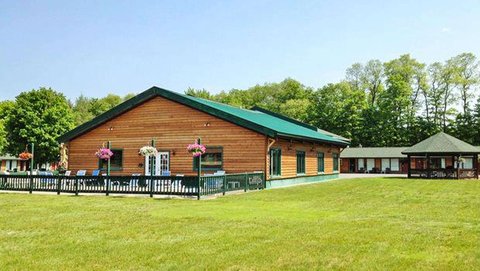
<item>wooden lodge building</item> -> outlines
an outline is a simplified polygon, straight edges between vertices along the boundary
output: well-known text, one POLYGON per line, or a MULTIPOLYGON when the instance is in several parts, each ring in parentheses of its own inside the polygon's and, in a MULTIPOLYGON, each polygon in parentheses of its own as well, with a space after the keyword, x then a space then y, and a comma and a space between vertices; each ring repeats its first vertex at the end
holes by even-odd
POLYGON ((202 173, 224 172, 228 174, 261 171, 266 173, 267 187, 277 186, 336 178, 339 172, 339 154, 350 143, 347 139, 278 114, 257 107, 250 109, 243 109, 170 91, 156 87, 152 87, 144 92, 70 131, 59 138, 59 143, 64 143, 68 150, 68 168, 74 173, 79 170, 87 170, 87 175, 96 169, 105 170, 105 165, 93 154, 109 140, 114 154, 111 160, 111 175, 149 174, 151 168, 147 160, 139 154, 139 148, 150 144, 153 138, 156 142, 156 147, 159 152, 153 165, 155 174, 160 175, 167 174, 196 175, 192 155, 186 151, 187 145, 193 143, 196 138, 200 138, 207 149, 202 158, 202 173))

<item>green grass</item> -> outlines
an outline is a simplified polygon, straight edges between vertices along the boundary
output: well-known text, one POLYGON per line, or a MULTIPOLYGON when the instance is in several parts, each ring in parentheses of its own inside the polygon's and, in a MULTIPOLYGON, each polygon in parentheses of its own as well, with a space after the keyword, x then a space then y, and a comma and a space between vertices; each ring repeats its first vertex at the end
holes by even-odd
POLYGON ((480 181, 430 181, 382 178, 378 179, 339 180, 330 182, 221 197, 213 200, 154 199, 138 197, 72 196, 13 194, 0 194, 0 270, 15 270, 205 270, 299 269, 400 270, 472 270, 480 267, 480 181))

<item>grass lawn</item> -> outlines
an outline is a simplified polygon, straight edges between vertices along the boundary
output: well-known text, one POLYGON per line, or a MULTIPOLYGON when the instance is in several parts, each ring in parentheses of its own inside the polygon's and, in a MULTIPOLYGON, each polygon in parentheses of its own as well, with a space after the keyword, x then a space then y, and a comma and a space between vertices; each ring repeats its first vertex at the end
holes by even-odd
POLYGON ((111 270, 220 269, 224 270, 281 269, 422 270, 471 270, 480 268, 480 181, 434 181, 379 178, 371 179, 339 180, 323 183, 221 197, 213 200, 154 199, 139 197, 71 196, 12 194, 0 194, 0 270, 111 270))

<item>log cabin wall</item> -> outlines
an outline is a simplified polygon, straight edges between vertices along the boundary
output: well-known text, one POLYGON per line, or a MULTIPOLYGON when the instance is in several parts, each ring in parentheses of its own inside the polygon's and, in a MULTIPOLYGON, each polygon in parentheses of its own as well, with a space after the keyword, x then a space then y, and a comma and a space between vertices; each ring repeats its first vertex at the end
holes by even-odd
MULTIPOLYGON (((340 154, 340 147, 333 145, 324 144, 320 145, 307 142, 290 141, 285 139, 278 139, 270 148, 281 148, 281 176, 277 177, 282 179, 298 177, 297 172, 296 150, 305 151, 305 168, 306 172, 303 176, 312 176, 321 175, 318 173, 317 154, 319 152, 324 152, 324 174, 333 174, 333 153, 340 154)), ((269 172, 267 169, 267 178, 270 179, 269 172)), ((267 159, 267 168, 269 168, 269 159, 267 159)), ((339 163, 339 168, 340 166, 340 160, 339 163)))
POLYGON ((149 145, 152 138, 156 138, 156 145, 157 149, 170 152, 170 170, 172 174, 194 175, 193 166, 193 158, 186 150, 187 145, 193 143, 197 137, 201 137, 203 145, 210 146, 223 146, 223 169, 228 173, 248 172, 265 170, 266 158, 266 136, 239 126, 173 101, 160 97, 155 97, 136 107, 98 126, 92 130, 71 140, 68 144, 69 150, 69 169, 74 173, 78 170, 83 169, 88 170, 87 174, 98 168, 99 163, 94 154, 103 142, 112 141, 112 149, 123 149, 123 166, 121 170, 111 172, 112 175, 124 175, 136 173, 144 174, 144 157, 137 153, 142 146, 149 145))

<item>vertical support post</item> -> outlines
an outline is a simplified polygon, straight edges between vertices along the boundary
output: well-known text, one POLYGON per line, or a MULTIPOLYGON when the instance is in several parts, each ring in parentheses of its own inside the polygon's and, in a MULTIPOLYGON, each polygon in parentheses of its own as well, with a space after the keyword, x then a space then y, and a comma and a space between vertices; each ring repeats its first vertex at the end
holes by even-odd
POLYGON ((455 156, 457 157, 457 180, 461 179, 460 178, 460 155, 455 156))
POLYGON ((223 195, 225 195, 226 189, 226 175, 223 175, 223 195))
POLYGON ((430 179, 431 177, 431 171, 430 164, 431 166, 430 157, 427 153, 426 157, 427 167, 427 178, 430 179))
MULTIPOLYGON (((151 199, 153 197, 154 187, 154 179, 155 169, 154 156, 150 156, 149 158, 150 162, 149 164, 150 164, 150 195, 151 199)), ((152 139, 151 144, 152 147, 155 147, 156 143, 155 139, 152 139)))
POLYGON ((473 165, 474 163, 475 174, 474 172, 475 179, 478 179, 478 154, 475 154, 473 160, 474 158, 473 165))
MULTIPOLYGON (((107 161, 107 175, 109 178, 110 174, 111 168, 111 162, 109 158, 107 161)), ((111 141, 108 141, 107 143, 107 147, 110 151, 111 149, 111 141)))
POLYGON ((266 189, 266 182, 265 173, 262 172, 262 190, 266 189))
POLYGON ((411 178, 411 156, 409 155, 407 155, 408 161, 408 178, 411 178))
POLYGON ((57 181, 57 195, 60 195, 61 189, 61 185, 62 179, 60 175, 56 177, 58 178, 57 181))
POLYGON ((245 181, 244 192, 247 192, 248 184, 248 173, 245 173, 245 181))
MULTIPOLYGON (((107 176, 106 185, 106 196, 109 196, 109 190, 111 183, 110 177, 111 169, 111 162, 109 158, 107 161, 107 171, 106 178, 107 176)), ((107 148, 111 150, 111 141, 108 141, 107 144, 107 148)))
POLYGON ((30 186, 29 193, 32 194, 33 188, 33 174, 34 158, 34 143, 31 143, 31 153, 32 155, 30 163, 31 163, 30 168, 30 186))
POLYGON ((79 192, 79 180, 78 176, 75 176, 75 195, 78 196, 79 192))
MULTIPOLYGON (((197 200, 200 200, 201 194, 200 190, 201 170, 201 156, 198 156, 197 163, 197 200)), ((201 138, 198 138, 197 141, 198 144, 201 144, 201 138)))

